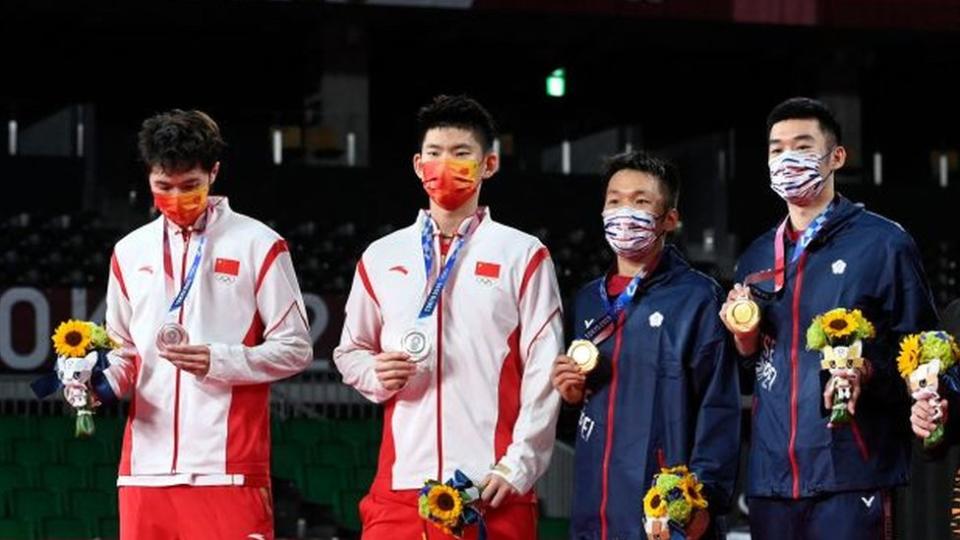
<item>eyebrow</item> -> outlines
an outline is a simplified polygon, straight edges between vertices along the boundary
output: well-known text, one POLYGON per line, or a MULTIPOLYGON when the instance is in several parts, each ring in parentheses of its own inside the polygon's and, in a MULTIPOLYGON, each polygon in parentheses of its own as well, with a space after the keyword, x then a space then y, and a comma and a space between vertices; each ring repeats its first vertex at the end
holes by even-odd
MULTIPOLYGON (((451 147, 451 150, 456 150, 465 149, 470 150, 471 146, 466 143, 459 143, 451 147)), ((426 144, 426 149, 438 149, 443 150, 444 146, 434 143, 426 144)))
MULTIPOLYGON (((815 142, 816 140, 814 136, 807 134, 796 135, 792 140, 795 142, 802 142, 800 141, 809 142, 815 142)), ((772 145, 775 144, 781 144, 783 141, 779 139, 775 139, 771 138, 768 143, 772 145)))
POLYGON ((160 185, 166 185, 168 186, 189 184, 199 182, 203 180, 203 178, 199 176, 193 176, 182 179, 180 182, 176 182, 171 179, 167 178, 163 179, 154 179, 153 182, 160 185))
POLYGON ((633 196, 640 195, 652 195, 652 192, 644 189, 638 189, 624 192, 616 189, 612 189, 607 192, 607 195, 633 196))

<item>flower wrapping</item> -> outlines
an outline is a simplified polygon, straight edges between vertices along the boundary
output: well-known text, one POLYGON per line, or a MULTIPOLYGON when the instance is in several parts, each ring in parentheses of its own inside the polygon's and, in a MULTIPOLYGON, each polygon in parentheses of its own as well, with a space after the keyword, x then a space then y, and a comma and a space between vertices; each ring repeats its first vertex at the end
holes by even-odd
POLYGON ((828 423, 828 427, 849 423, 853 417, 848 405, 852 395, 852 386, 847 377, 852 376, 856 370, 863 368, 862 341, 875 337, 875 329, 872 323, 864 317, 861 311, 857 309, 836 308, 814 318, 806 333, 806 349, 811 350, 818 350, 822 353, 821 369, 828 371, 831 377, 827 385, 833 389, 833 403, 828 423))
POLYGON ((95 372, 104 369, 107 365, 105 353, 120 347, 111 339, 104 327, 88 321, 69 320, 59 325, 51 338, 58 356, 55 365, 55 374, 62 387, 65 400, 76 412, 75 437, 87 437, 94 434, 95 426, 93 417, 95 408, 100 404, 91 388, 91 378, 95 372))
POLYGON ((476 524, 479 528, 479 539, 484 540, 486 536, 486 531, 480 507, 480 489, 461 470, 456 470, 452 478, 443 483, 433 480, 427 480, 419 492, 419 513, 422 518, 430 522, 448 534, 462 539, 466 527, 476 524))
POLYGON ((960 369, 957 364, 960 359, 960 348, 952 335, 942 331, 928 331, 905 336, 901 341, 897 364, 898 371, 907 384, 912 397, 917 401, 926 400, 936 411, 934 418, 937 423, 936 429, 924 439, 924 446, 928 448, 935 446, 941 442, 944 436, 943 415, 939 391, 941 380, 954 391, 960 391, 960 369))
POLYGON ((683 464, 675 467, 664 468, 654 476, 653 484, 643 498, 645 532, 650 540, 669 540, 672 535, 681 534, 687 538, 697 538, 702 535, 706 527, 707 517, 704 511, 708 504, 702 493, 703 485, 683 464))

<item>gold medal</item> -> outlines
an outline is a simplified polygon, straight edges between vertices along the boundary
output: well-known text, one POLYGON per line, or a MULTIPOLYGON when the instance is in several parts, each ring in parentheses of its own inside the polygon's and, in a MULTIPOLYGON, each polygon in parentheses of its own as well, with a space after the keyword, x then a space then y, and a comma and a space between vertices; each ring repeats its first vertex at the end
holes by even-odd
POLYGON ((594 343, 587 340, 579 339, 572 342, 567 352, 567 356, 572 358, 582 373, 588 373, 596 367, 599 359, 599 351, 594 343))
POLYGON ((735 301, 729 308, 726 313, 726 319, 730 326, 738 333, 742 334, 749 333, 756 329, 759 324, 760 318, 759 306, 751 300, 743 298, 735 301))

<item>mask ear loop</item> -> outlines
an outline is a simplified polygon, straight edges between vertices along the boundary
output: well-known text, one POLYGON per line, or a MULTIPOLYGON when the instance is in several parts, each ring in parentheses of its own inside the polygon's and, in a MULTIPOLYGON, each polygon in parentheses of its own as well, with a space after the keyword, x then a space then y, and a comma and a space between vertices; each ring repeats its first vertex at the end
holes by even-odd
MULTIPOLYGON (((830 159, 833 153, 840 145, 833 145, 827 152, 822 155, 824 156, 819 157, 819 161, 822 163, 830 159)), ((824 176, 824 182, 826 182, 830 177, 835 175, 836 169, 830 171, 828 175, 824 176)))

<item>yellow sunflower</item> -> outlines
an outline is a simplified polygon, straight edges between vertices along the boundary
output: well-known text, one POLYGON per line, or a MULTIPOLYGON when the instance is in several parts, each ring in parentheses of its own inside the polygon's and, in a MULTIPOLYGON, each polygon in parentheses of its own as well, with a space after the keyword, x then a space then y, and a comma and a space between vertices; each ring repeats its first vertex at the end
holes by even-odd
POLYGON ((839 308, 830 311, 823 315, 821 323, 823 329, 828 338, 844 338, 854 333, 857 327, 857 320, 852 314, 848 313, 843 309, 839 308))
POLYGON ((680 486, 684 496, 693 508, 707 508, 707 502, 702 493, 703 486, 696 479, 693 475, 687 475, 681 479, 680 486))
POLYGON ((920 334, 915 334, 905 337, 901 342, 899 355, 897 359, 897 368, 902 378, 909 379, 910 374, 917 369, 921 350, 920 338, 920 334))
POLYGON ((461 516, 462 508, 462 501, 459 492, 455 489, 447 485, 439 484, 432 487, 427 496, 430 515, 448 525, 455 525, 461 516))
POLYGON ((647 493, 643 500, 644 508, 644 512, 647 517, 653 518, 666 517, 668 508, 665 500, 661 495, 658 489, 652 487, 647 493))
POLYGON ((74 320, 70 320, 60 324, 52 337, 55 349, 58 355, 68 357, 84 357, 87 353, 87 349, 91 341, 91 333, 89 324, 85 322, 74 320))

